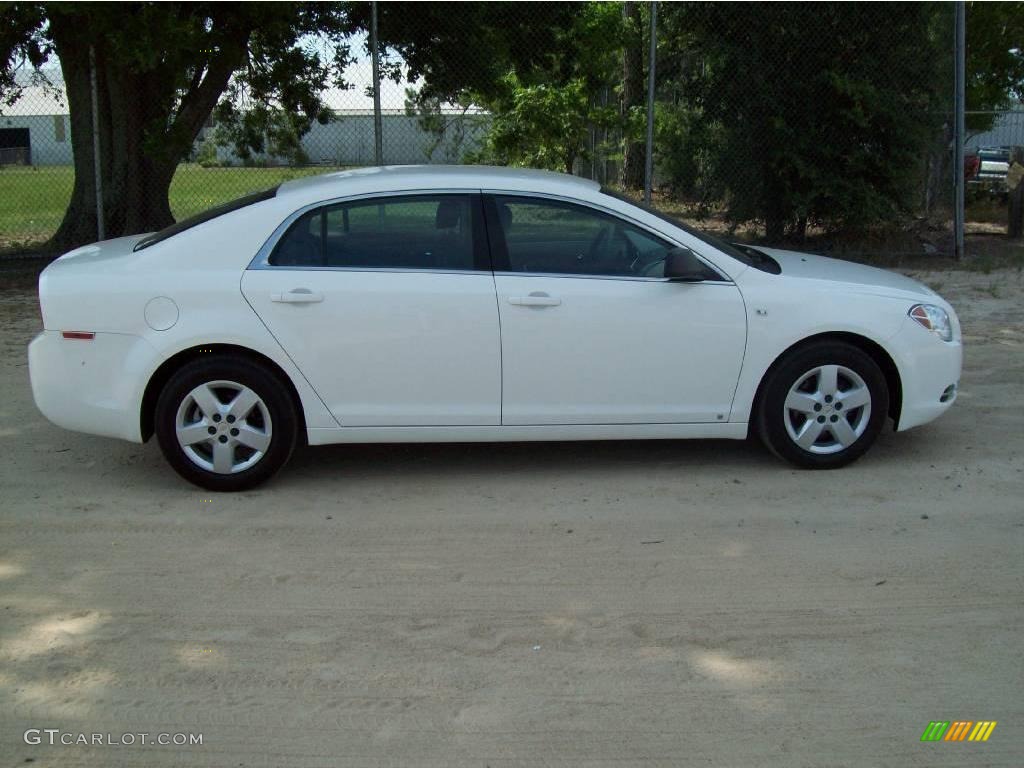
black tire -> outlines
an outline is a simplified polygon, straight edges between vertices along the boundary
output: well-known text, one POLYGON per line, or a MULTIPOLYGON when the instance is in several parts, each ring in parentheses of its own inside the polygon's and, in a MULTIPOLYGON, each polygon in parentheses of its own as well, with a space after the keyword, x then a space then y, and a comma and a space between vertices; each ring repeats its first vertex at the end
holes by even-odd
MULTIPOLYGON (((164 456, 177 473, 193 484, 212 491, 231 492, 250 489, 270 478, 287 463, 297 443, 299 422, 295 404, 286 386, 276 375, 254 361, 241 357, 226 355, 218 355, 188 362, 170 378, 161 392, 155 410, 155 433, 164 456), (264 425, 264 411, 270 422, 269 444, 253 464, 230 474, 222 474, 200 466, 185 451, 178 439, 177 424, 179 410, 197 387, 210 382, 232 382, 249 389, 261 400, 261 409, 253 418, 264 425)), ((228 441, 227 434, 211 438, 210 443, 196 443, 195 455, 214 450, 213 439, 228 441)), ((255 456, 256 452, 240 445, 232 456, 242 455, 241 464, 255 456)), ((223 430, 230 429, 225 417, 221 417, 213 428, 223 430)), ((230 390, 214 388, 213 392, 230 394, 230 390)))
MULTIPOLYGON (((790 352, 770 370, 763 384, 756 407, 755 422, 758 434, 767 447, 779 457, 803 468, 816 469, 833 469, 849 464, 864 454, 874 442, 885 423, 889 407, 889 394, 885 376, 872 357, 859 348, 843 342, 823 341, 811 343, 790 352), (820 440, 807 449, 798 444, 790 434, 787 424, 799 436, 798 427, 803 426, 805 417, 798 411, 791 411, 785 406, 791 389, 818 367, 835 365, 846 369, 860 378, 870 394, 870 406, 867 412, 856 410, 836 411, 834 402, 822 403, 822 410, 811 415, 823 431, 820 440), (850 443, 843 447, 839 439, 832 434, 829 428, 832 417, 845 419, 847 424, 863 425, 863 431, 850 443)), ((851 380, 840 374, 841 383, 851 384, 851 380)))

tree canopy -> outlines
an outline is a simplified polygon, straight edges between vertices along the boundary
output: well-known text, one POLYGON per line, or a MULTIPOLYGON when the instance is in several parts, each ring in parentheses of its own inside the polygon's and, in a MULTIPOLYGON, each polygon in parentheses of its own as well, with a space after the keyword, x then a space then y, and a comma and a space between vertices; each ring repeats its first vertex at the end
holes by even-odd
MULTIPOLYGON (((1004 109, 1024 100, 1024 2, 972 2, 967 4, 966 29, 967 44, 966 61, 966 110, 983 112, 1004 109)), ((978 130, 988 130, 993 123, 994 115, 968 114, 968 127, 978 130)))
POLYGON ((39 69, 54 55, 59 58, 68 100, 75 167, 75 183, 70 205, 53 243, 60 248, 96 238, 90 56, 95 56, 101 167, 106 234, 112 236, 156 229, 173 222, 168 203, 168 189, 178 163, 188 154, 202 126, 229 87, 234 97, 245 95, 254 110, 240 121, 236 134, 240 145, 255 146, 262 142, 270 103, 299 131, 323 115, 322 92, 339 78, 347 56, 341 37, 351 29, 344 4, 290 3, 147 2, 143 3, 8 3, 2 8, 5 22, 0 39, 0 58, 5 64, 0 84, 8 101, 19 96, 14 70, 23 63, 39 69), (330 62, 300 42, 308 34, 332 35, 340 43, 330 62))
MULTIPOLYGON (((662 4, 659 25, 655 161, 664 188, 721 210, 731 223, 764 222, 770 239, 802 234, 810 224, 836 228, 897 220, 913 208, 925 174, 938 184, 948 177, 927 158, 948 157, 952 102, 952 13, 949 4, 718 3, 662 4)), ((70 112, 76 186, 54 246, 72 246, 96 237, 89 54, 95 55, 105 229, 109 236, 152 230, 171 222, 167 191, 178 164, 191 154, 202 126, 215 115, 220 136, 242 159, 265 152, 303 162, 300 139, 314 124, 335 118, 324 99, 329 88, 346 88, 345 71, 354 58, 350 42, 369 27, 370 2, 299 2, 265 3, 168 2, 94 3, 11 2, 0 4, 0 103, 16 100, 24 80, 17 69, 40 70, 55 56, 61 62, 70 112)), ((486 113, 486 132, 475 151, 460 159, 573 170, 595 152, 622 162, 624 184, 635 187, 642 174, 646 3, 387 2, 378 5, 383 77, 420 84, 408 93, 407 109, 438 133, 457 125, 446 108, 453 104, 486 113)), ((968 4, 968 109, 983 111, 1005 108, 1024 94, 1024 2, 968 4)), ((993 116, 981 114, 968 118, 972 129, 988 128, 993 116)))

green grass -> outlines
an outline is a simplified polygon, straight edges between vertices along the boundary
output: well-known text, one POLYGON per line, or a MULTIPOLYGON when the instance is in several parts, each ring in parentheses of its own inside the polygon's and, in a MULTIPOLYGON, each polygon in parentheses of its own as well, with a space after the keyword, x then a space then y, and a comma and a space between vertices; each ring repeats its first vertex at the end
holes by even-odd
MULTIPOLYGON (((0 248, 22 245, 37 245, 48 239, 60 225, 72 193, 74 174, 71 166, 50 166, 28 167, 0 166, 0 248)), ((180 219, 251 192, 267 188, 291 179, 336 170, 331 168, 206 168, 191 164, 182 164, 178 169, 170 187, 170 205, 175 218, 180 219)))

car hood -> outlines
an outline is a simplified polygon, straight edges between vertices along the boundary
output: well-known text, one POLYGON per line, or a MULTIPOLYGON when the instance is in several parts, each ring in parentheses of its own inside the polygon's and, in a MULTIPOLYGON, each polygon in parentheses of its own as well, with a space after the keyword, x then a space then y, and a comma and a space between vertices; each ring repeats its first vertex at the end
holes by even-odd
POLYGON ((861 264, 800 252, 760 247, 756 247, 758 251, 766 254, 779 262, 782 277, 822 281, 851 289, 879 295, 891 295, 936 298, 937 294, 925 285, 909 277, 893 272, 861 264))

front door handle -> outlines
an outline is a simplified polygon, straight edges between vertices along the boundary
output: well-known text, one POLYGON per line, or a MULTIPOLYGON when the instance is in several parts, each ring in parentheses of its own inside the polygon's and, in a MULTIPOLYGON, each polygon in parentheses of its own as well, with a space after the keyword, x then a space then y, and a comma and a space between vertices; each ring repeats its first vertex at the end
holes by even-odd
POLYGON ((275 293, 271 295, 272 302, 297 304, 302 303, 318 303, 323 301, 323 294, 304 288, 297 288, 285 293, 275 293))
POLYGON ((561 299, 541 292, 534 292, 527 296, 513 297, 508 297, 508 303, 515 306, 542 307, 557 306, 561 304, 561 299))

